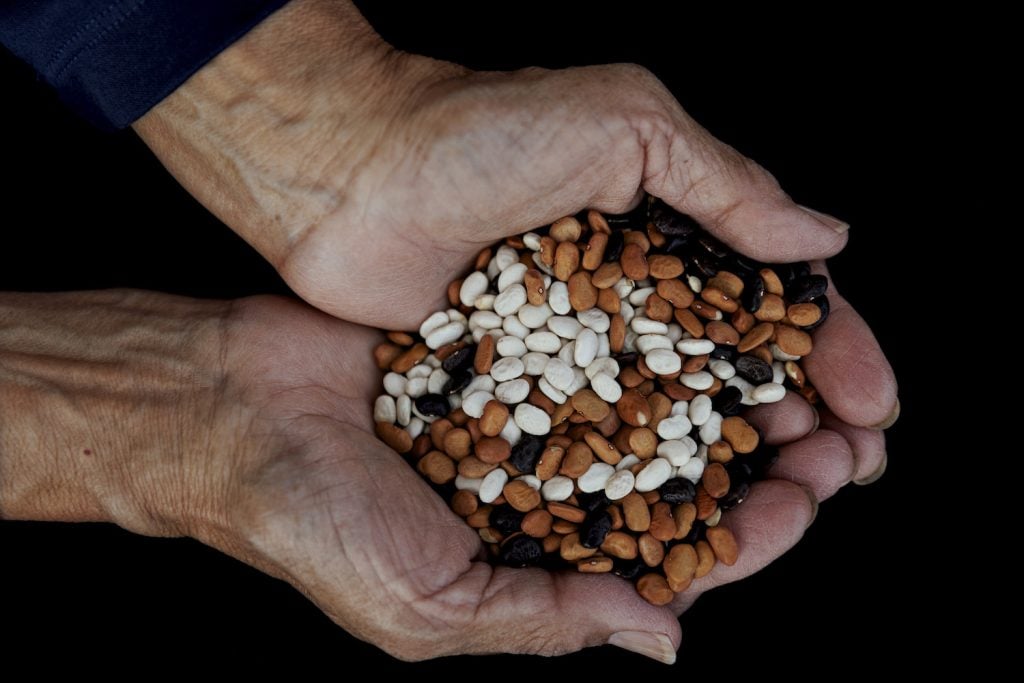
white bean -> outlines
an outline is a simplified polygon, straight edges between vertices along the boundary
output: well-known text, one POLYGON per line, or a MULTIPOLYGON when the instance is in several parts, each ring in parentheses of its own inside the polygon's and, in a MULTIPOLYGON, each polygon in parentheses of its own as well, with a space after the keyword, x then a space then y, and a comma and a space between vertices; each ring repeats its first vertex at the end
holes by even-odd
POLYGON ((517 316, 507 316, 503 321, 501 326, 503 331, 508 335, 523 339, 531 332, 530 328, 523 324, 517 316))
POLYGON ((557 315, 548 319, 547 323, 548 329, 564 339, 575 339, 583 327, 577 318, 569 316, 557 315))
POLYGON ((510 316, 515 314, 521 307, 527 303, 527 297, 525 288, 520 284, 514 284, 507 288, 497 296, 494 302, 494 312, 499 315, 504 316, 510 316))
POLYGON ((608 332, 610 325, 610 319, 607 313, 597 308, 591 308, 577 313, 577 318, 582 325, 591 329, 597 333, 603 333, 608 332))
POLYGON ((428 389, 428 382, 427 378, 421 377, 417 377, 409 380, 406 384, 406 388, 405 393, 411 398, 415 399, 427 393, 428 389))
POLYGON ((488 401, 494 399, 494 395, 488 392, 481 391, 477 391, 465 397, 462 405, 462 409, 469 417, 478 418, 482 416, 484 407, 488 401))
POLYGON ((396 398, 396 415, 397 423, 403 427, 408 426, 411 420, 412 416, 411 410, 412 406, 412 399, 407 395, 404 394, 396 398))
POLYGON ((567 285, 563 281, 552 282, 548 290, 548 302, 553 311, 560 315, 566 315, 570 313, 572 309, 569 299, 567 285))
POLYGON ((493 378, 486 374, 484 375, 476 375, 462 391, 462 394, 464 398, 478 391, 483 391, 491 394, 495 389, 496 383, 493 378))
POLYGON ((676 440, 688 434, 692 428, 692 424, 686 415, 674 415, 659 421, 657 428, 657 433, 662 439, 671 440, 676 440))
POLYGON ((664 458, 658 457, 653 460, 636 476, 635 483, 635 490, 642 493, 655 490, 667 481, 672 473, 672 466, 670 462, 664 458))
POLYGON ((527 265, 517 262, 502 270, 497 282, 497 288, 499 293, 503 293, 513 285, 518 284, 523 282, 525 274, 527 270, 527 265))
POLYGON ((439 368, 433 370, 427 379, 427 391, 430 393, 440 394, 446 382, 449 380, 450 376, 445 370, 439 368))
POLYGON ((715 350, 715 346, 714 342, 708 339, 682 339, 676 345, 676 350, 686 355, 693 356, 708 354, 715 350))
POLYGON ((689 446, 681 441, 677 440, 668 440, 660 443, 657 448, 657 455, 664 458, 674 467, 679 467, 685 464, 691 457, 689 446))
POLYGON ((786 390, 784 386, 777 383, 772 382, 760 385, 753 389, 751 393, 753 399, 761 403, 774 403, 782 400, 786 394, 786 390))
POLYGON ((483 329, 488 330, 501 328, 503 320, 501 316, 492 311, 479 310, 472 313, 469 317, 468 322, 470 329, 474 330, 479 329, 483 329))
POLYGON ((779 384, 783 384, 786 377, 785 373, 784 364, 780 361, 775 361, 772 365, 773 375, 772 382, 779 384))
POLYGON ((541 247, 541 236, 533 232, 525 233, 522 238, 524 245, 532 251, 540 251, 541 247))
POLYGON ((499 434, 500 437, 509 442, 510 445, 515 446, 521 439, 522 435, 522 431, 515 422, 514 420, 506 420, 505 425, 499 434))
POLYGON ((706 464, 698 457, 692 457, 682 466, 677 470, 677 476, 687 479, 696 485, 700 482, 706 464))
POLYGON ((734 366, 726 360, 718 359, 711 359, 708 363, 708 367, 711 373, 716 377, 724 381, 729 379, 736 375, 734 366))
POLYGON ((616 380, 607 374, 599 373, 591 378, 591 386, 595 393, 603 400, 609 403, 616 403, 622 396, 622 388, 616 380))
POLYGON ((574 488, 574 482, 569 478, 561 475, 557 475, 542 484, 541 490, 541 495, 545 501, 554 502, 558 502, 566 500, 573 494, 574 488))
POLYGON ((584 328, 577 337, 575 344, 572 349, 572 359, 575 364, 581 368, 586 368, 591 364, 597 356, 598 340, 597 333, 589 328, 584 328))
POLYGON ((704 444, 710 445, 721 440, 721 432, 722 416, 719 412, 712 411, 710 418, 699 428, 699 437, 704 444))
MULTIPOLYGON (((413 417, 410 421, 409 425, 405 428, 406 432, 414 439, 422 434, 426 425, 426 421, 420 417, 413 417)), ((413 407, 415 411, 415 406, 413 406, 413 407)))
POLYGON ((613 378, 618 376, 620 368, 617 361, 609 357, 600 357, 586 367, 586 375, 592 380, 597 374, 606 374, 613 378))
MULTIPOLYGON (((525 366, 524 373, 531 376, 537 376, 542 375, 545 368, 549 360, 549 355, 538 352, 527 352, 521 358, 525 366)), ((525 343, 522 348, 525 350, 525 343)))
POLYGON ((682 359, 677 353, 671 350, 659 349, 655 349, 644 356, 644 360, 650 370, 656 374, 661 375, 669 375, 678 372, 682 366, 682 359))
POLYGON ((624 277, 623 277, 612 286, 612 288, 620 299, 628 299, 629 295, 633 290, 635 285, 632 281, 624 277))
POLYGON ((494 260, 500 272, 503 271, 517 263, 519 260, 518 252, 513 248, 507 245, 501 245, 498 249, 495 255, 494 260))
POLYGON ((732 386, 740 389, 742 396, 741 403, 744 405, 757 405, 758 402, 753 398, 752 393, 755 386, 738 375, 731 378, 724 383, 726 387, 732 386))
POLYGON ((689 418, 692 424, 699 427, 706 423, 712 412, 712 403, 711 398, 704 394, 700 394, 691 400, 688 412, 689 418))
POLYGON ((530 384, 524 379, 520 378, 499 384, 494 388, 494 396, 501 402, 508 405, 519 403, 526 399, 530 391, 530 384))
POLYGON ((656 291, 654 287, 638 287, 630 292, 628 296, 628 300, 631 305, 636 306, 644 305, 649 296, 656 291))
POLYGON ((687 275, 687 282, 690 288, 694 293, 699 294, 702 290, 703 286, 699 278, 694 275, 687 275))
POLYGON ((615 473, 614 467, 604 462, 594 462, 577 480, 577 484, 582 492, 589 493, 599 491, 604 489, 609 480, 615 473))
POLYGON ((672 407, 670 411, 670 416, 683 415, 688 415, 688 411, 689 405, 688 401, 681 400, 673 403, 672 407))
POLYGON ((691 373, 683 373, 679 378, 680 383, 687 387, 697 390, 704 390, 710 388, 715 380, 709 372, 702 371, 691 373))
POLYGON ((523 356, 527 353, 527 347, 523 340, 515 336, 508 335, 500 337, 496 343, 496 350, 499 356, 504 357, 514 357, 519 358, 523 356))
POLYGON ((609 336, 607 333, 598 333, 598 351, 596 355, 599 358, 603 358, 611 356, 609 336))
POLYGON ((525 367, 523 363, 519 358, 513 357, 504 357, 493 363, 490 372, 491 377, 497 382, 503 382, 512 380, 518 378, 523 374, 525 367))
POLYGON ((604 488, 605 496, 610 500, 619 500, 623 498, 633 490, 635 482, 635 478, 632 472, 628 470, 618 470, 608 480, 604 488))
POLYGON ((684 331, 680 325, 676 323, 668 323, 668 331, 667 335, 673 345, 683 338, 684 331))
POLYGON ((575 346, 575 340, 571 340, 566 343, 565 342, 556 357, 567 365, 571 366, 574 364, 575 346))
POLYGON ((478 493, 484 478, 472 478, 461 475, 457 475, 454 483, 457 490, 468 490, 474 493, 478 493))
POLYGON ((514 419, 518 426, 525 432, 532 435, 541 436, 548 434, 551 428, 551 420, 547 413, 541 409, 528 403, 520 403, 516 408, 514 414, 514 419))
POLYGON ((562 391, 567 390, 573 381, 573 373, 571 367, 558 358, 551 358, 546 365, 543 376, 552 386, 562 391))
POLYGON ((769 348, 770 348, 773 358, 778 361, 795 361, 800 360, 801 356, 789 354, 783 351, 776 343, 772 343, 769 348))
POLYGON ((580 390, 586 388, 590 383, 583 369, 578 367, 572 367, 574 378, 569 388, 564 390, 567 396, 572 396, 580 390))
POLYGON ((495 295, 493 294, 487 293, 479 296, 474 302, 473 307, 479 311, 489 311, 493 310, 495 295))
POLYGON ((525 474, 516 478, 517 481, 522 481, 528 485, 535 490, 539 491, 542 485, 542 482, 537 476, 529 474, 525 474))
POLYGON ((543 376, 537 380, 537 386, 543 394, 557 404, 563 404, 566 402, 567 398, 566 394, 552 385, 543 376))
POLYGON ((538 305, 527 304, 521 307, 517 313, 518 320, 529 329, 537 329, 545 325, 547 321, 554 313, 551 307, 546 303, 538 305))
POLYGON ((466 331, 466 324, 462 322, 451 322, 432 331, 424 340, 429 349, 435 350, 443 346, 459 340, 466 331))
POLYGON ((489 280, 485 273, 478 271, 473 271, 462 283, 459 296, 461 303, 466 306, 471 306, 478 297, 486 292, 489 286, 489 280))
POLYGON ((636 343, 636 348, 640 353, 645 355, 657 349, 673 350, 673 344, 668 336, 659 334, 645 334, 638 337, 636 343))
POLYGON ((633 467, 632 466, 641 462, 640 458, 633 453, 623 456, 619 463, 615 466, 616 470, 621 470, 633 467))
POLYGON ((406 386, 408 381, 406 377, 400 374, 393 372, 388 372, 383 379, 383 387, 388 394, 397 397, 405 393, 406 386))
POLYGON ((374 405, 373 418, 375 422, 387 422, 393 425, 397 417, 395 399, 386 393, 376 398, 374 405))
POLYGON ((411 379, 418 377, 429 377, 434 370, 431 366, 425 363, 422 363, 414 366, 406 374, 406 378, 411 379))
POLYGON ((652 320, 648 318, 638 315, 631 320, 629 327, 638 335, 654 334, 661 335, 666 335, 668 331, 667 325, 659 321, 652 320))
POLYGON ((424 338, 437 328, 450 322, 449 315, 445 312, 435 312, 428 317, 420 326, 419 331, 420 336, 424 338))
POLYGON ((499 467, 488 473, 482 480, 478 494, 482 503, 491 503, 500 495, 509 477, 505 471, 499 467))
POLYGON ((541 352, 551 354, 557 353, 561 347, 561 339, 554 333, 547 331, 530 333, 524 341, 528 350, 541 352))

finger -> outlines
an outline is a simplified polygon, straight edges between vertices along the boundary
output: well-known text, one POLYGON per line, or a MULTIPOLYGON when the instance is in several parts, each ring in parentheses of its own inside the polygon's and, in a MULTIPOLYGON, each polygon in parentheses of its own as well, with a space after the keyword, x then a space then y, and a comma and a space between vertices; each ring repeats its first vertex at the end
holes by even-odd
POLYGON ((792 442, 809 434, 816 428, 817 418, 814 408, 802 397, 789 391, 780 402, 758 405, 743 416, 748 422, 762 430, 766 442, 773 445, 792 442))
POLYGON ((461 652, 486 653, 500 652, 551 655, 573 652, 586 647, 613 644, 668 664, 673 663, 681 638, 681 632, 678 620, 669 608, 653 606, 640 597, 632 583, 610 574, 552 573, 538 569, 513 569, 476 563, 453 588, 479 593, 479 604, 459 646, 461 652))
MULTIPOLYGON (((806 372, 828 406, 837 417, 851 425, 865 427, 883 425, 898 408, 896 378, 877 341, 865 322, 830 283, 828 295, 831 309, 829 317, 814 334, 814 352, 801 362, 806 372)), ((821 262, 813 264, 813 271, 828 276, 827 268, 821 262)))
POLYGON ((734 249, 763 261, 780 262, 826 258, 839 252, 846 245, 848 225, 842 221, 798 205, 784 192, 771 174, 754 162, 714 137, 689 117, 673 99, 667 103, 674 126, 668 133, 652 125, 645 146, 644 189, 692 217, 734 249))
POLYGON ((702 593, 715 587, 750 576, 777 559, 798 541, 812 521, 816 510, 816 504, 799 485, 788 481, 771 479, 755 484, 748 499, 741 505, 723 516, 721 522, 734 533, 739 547, 738 561, 731 567, 718 563, 708 575, 694 581, 690 588, 679 596, 674 604, 677 609, 688 606, 702 593))
POLYGON ((823 409, 821 415, 821 426, 841 434, 851 447, 855 461, 854 473, 851 479, 857 484, 864 485, 872 483, 881 477, 884 473, 887 462, 887 456, 884 432, 877 430, 851 426, 839 419, 827 409, 823 409))
POLYGON ((770 476, 794 482, 809 489, 818 501, 827 499, 852 480, 856 470, 856 462, 850 445, 840 433, 826 429, 821 429, 813 434, 797 442, 779 448, 780 457, 768 472, 770 476))

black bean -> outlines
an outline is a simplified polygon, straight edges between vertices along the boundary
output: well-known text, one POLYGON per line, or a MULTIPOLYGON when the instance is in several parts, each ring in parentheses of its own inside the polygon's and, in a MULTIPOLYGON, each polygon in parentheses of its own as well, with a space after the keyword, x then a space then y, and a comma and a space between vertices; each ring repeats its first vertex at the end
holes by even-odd
POLYGON ((726 495, 718 500, 718 507, 725 511, 734 508, 744 501, 749 494, 750 490, 750 484, 745 481, 739 481, 737 482, 732 482, 729 490, 726 495))
POLYGON ((724 465, 730 479, 730 483, 733 485, 743 482, 750 483, 755 479, 752 467, 746 462, 747 456, 741 458, 735 458, 724 465))
POLYGON ((695 544, 696 542, 705 538, 707 526, 705 522, 700 520, 695 520, 693 523, 690 531, 679 543, 695 544))
POLYGON ((718 273, 719 268, 718 263, 714 256, 703 250, 699 250, 690 254, 689 263, 689 274, 697 275, 702 281, 706 281, 718 273))
POLYGON ((828 318, 830 311, 830 303, 828 297, 825 295, 821 295, 810 302, 817 305, 821 313, 820 318, 815 322, 810 325, 805 326, 801 329, 808 330, 812 330, 823 324, 828 318))
POLYGON ((596 548, 600 546, 611 529, 612 525, 612 519, 609 513, 605 511, 598 514, 590 515, 580 524, 579 531, 580 543, 586 548, 596 548))
POLYGON ((658 203, 651 209, 651 220, 655 226, 663 235, 667 236, 688 238, 700 230, 700 226, 692 217, 681 213, 663 203, 658 203))
POLYGON ((725 258, 731 254, 730 250, 718 240, 710 235, 703 234, 698 237, 698 244, 717 261, 725 258))
POLYGON ((526 514, 516 510, 509 505, 504 504, 495 507, 491 512, 489 518, 490 525, 499 531, 502 535, 507 536, 512 534, 521 530, 521 523, 526 514))
POLYGON ((442 369, 450 375, 456 370, 468 370, 471 366, 475 357, 476 349, 476 345, 469 345, 458 350, 446 358, 442 363, 442 369))
POLYGON ((765 290, 764 280, 758 274, 746 280, 741 296, 741 304, 746 311, 750 313, 755 313, 760 309, 765 290))
POLYGON ((786 298, 792 303, 805 303, 823 295, 827 292, 828 281, 825 276, 815 274, 806 276, 796 279, 790 286, 785 289, 786 298))
POLYGON ((520 534, 506 540, 500 547, 500 559, 503 564, 512 567, 524 567, 537 564, 542 559, 543 549, 539 541, 525 534, 520 534))
POLYGON ((767 472, 771 467, 779 458, 779 450, 775 447, 764 444, 764 439, 762 434, 759 447, 752 453, 745 455, 744 459, 752 470, 754 479, 761 479, 765 477, 767 472))
POLYGON ((759 385, 767 382, 771 382, 773 377, 773 371, 772 366, 759 358, 751 355, 741 355, 734 363, 735 369, 737 374, 744 379, 755 385, 759 385))
POLYGON ((673 478, 666 481, 658 490, 662 500, 673 505, 685 503, 693 501, 696 495, 696 488, 693 483, 684 478, 673 478))
POLYGON ((524 434, 519 441, 512 448, 509 463, 522 473, 533 473, 537 463, 544 451, 546 442, 544 438, 532 435, 524 434))
POLYGON ((661 251, 679 257, 685 261, 688 257, 688 253, 687 248, 690 243, 690 237, 672 236, 667 236, 665 244, 661 247, 661 251))
POLYGON ((577 502, 578 506, 589 514, 599 510, 603 511, 607 509, 611 502, 602 491, 588 493, 582 492, 576 495, 577 502))
POLYGON ((617 575, 628 580, 632 580, 639 577, 647 568, 641 557, 638 557, 631 560, 626 560, 616 559, 612 571, 617 575))
POLYGON ((725 360, 732 363, 737 353, 735 347, 723 344, 717 344, 710 354, 710 357, 716 359, 725 360))
POLYGON ((612 356, 619 363, 620 367, 627 366, 635 364, 639 357, 639 353, 634 352, 622 353, 612 356))
POLYGON ((448 399, 444 396, 440 394, 430 394, 428 393, 416 398, 415 403, 416 408, 423 416, 438 417, 442 417, 447 415, 451 409, 448 399))
POLYGON ((472 380, 473 376, 469 370, 461 369, 457 369, 450 373, 449 379, 445 382, 442 388, 442 393, 446 395, 451 395, 461 391, 467 387, 472 380))
POLYGON ((737 414, 742 408, 742 391, 738 388, 734 386, 726 386, 712 398, 712 405, 714 410, 720 413, 724 416, 731 416, 737 414))
POLYGON ((788 297, 790 288, 796 280, 810 274, 810 268, 808 262, 795 262, 787 264, 776 264, 771 267, 778 276, 788 297))
POLYGON ((745 279, 754 275, 765 265, 760 262, 756 261, 738 253, 734 253, 728 257, 725 264, 726 268, 743 279, 745 279))
POLYGON ((604 262, 610 262, 617 261, 621 256, 624 246, 624 238, 623 231, 619 230, 612 230, 609 236, 604 255, 604 262))

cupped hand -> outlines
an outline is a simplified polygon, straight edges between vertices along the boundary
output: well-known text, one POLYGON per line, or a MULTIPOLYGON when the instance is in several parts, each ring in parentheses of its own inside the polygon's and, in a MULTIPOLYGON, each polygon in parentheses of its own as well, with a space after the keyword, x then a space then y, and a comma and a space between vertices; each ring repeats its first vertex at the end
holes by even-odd
MULTIPOLYGON (((372 330, 337 320, 294 301, 265 297, 237 301, 225 326, 223 360, 226 379, 220 392, 222 409, 233 416, 229 439, 236 446, 210 451, 227 462, 213 463, 208 471, 230 473, 222 483, 204 486, 217 497, 216 508, 225 522, 216 533, 197 534, 205 541, 297 587, 346 630, 404 659, 420 659, 450 654, 497 652, 559 654, 609 642, 670 662, 681 638, 677 615, 707 588, 744 577, 773 560, 798 540, 813 517, 816 497, 828 495, 853 475, 852 455, 845 440, 826 430, 782 448, 778 478, 758 483, 747 501, 722 519, 734 531, 742 548, 739 562, 733 567, 718 566, 668 607, 654 607, 640 598, 632 584, 615 576, 498 568, 483 561, 482 542, 408 464, 374 437, 369 408, 379 377, 369 357, 379 338, 372 330), (820 461, 840 463, 823 468, 820 461)), ((805 407, 795 403, 777 417, 768 438, 801 436, 811 428, 805 407)))

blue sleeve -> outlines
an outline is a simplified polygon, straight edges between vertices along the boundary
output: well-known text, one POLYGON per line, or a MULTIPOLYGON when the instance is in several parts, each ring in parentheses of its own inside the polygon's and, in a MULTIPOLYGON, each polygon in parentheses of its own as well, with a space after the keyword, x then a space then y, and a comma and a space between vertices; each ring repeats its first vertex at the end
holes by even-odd
POLYGON ((288 0, 5 0, 0 3, 0 42, 35 69, 41 78, 54 87, 65 102, 85 118, 102 127, 119 128, 131 124, 178 87, 197 70, 288 0))

